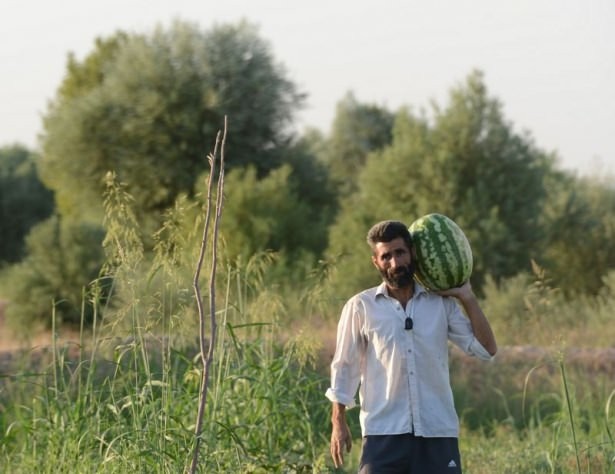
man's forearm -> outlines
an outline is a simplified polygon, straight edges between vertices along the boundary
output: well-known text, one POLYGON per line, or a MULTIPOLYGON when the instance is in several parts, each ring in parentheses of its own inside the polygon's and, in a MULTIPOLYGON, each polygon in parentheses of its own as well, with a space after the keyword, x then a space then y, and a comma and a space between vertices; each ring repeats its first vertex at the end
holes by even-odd
POLYGON ((346 420, 346 406, 342 404, 337 402, 333 402, 332 405, 332 421, 333 423, 340 422, 345 422, 346 420))
POLYGON ((464 298, 461 301, 467 315, 470 320, 475 337, 492 356, 496 354, 497 350, 497 346, 494 334, 489 323, 480 306, 475 296, 474 295, 464 298))
POLYGON ((443 296, 452 296, 458 299, 471 323, 472 329, 475 337, 487 351, 492 356, 496 354, 497 350, 497 346, 494 334, 488 321, 480 306, 469 281, 468 281, 461 286, 438 292, 437 293, 443 296))

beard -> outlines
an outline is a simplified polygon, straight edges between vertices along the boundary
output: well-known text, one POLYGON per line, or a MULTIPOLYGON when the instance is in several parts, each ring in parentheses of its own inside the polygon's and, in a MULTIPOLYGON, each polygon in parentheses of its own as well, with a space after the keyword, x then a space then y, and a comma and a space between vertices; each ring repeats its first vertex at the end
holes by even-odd
POLYGON ((398 268, 394 270, 390 269, 388 271, 380 268, 380 272, 386 284, 392 288, 400 289, 405 288, 413 284, 413 277, 415 270, 414 261, 408 265, 403 267, 398 268))

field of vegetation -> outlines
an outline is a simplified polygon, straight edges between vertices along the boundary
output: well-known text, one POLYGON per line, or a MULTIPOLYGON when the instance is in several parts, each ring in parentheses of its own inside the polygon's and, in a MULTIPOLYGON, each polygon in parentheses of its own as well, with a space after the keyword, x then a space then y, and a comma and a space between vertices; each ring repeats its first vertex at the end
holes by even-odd
MULTIPOLYGON (((0 460, 14 472, 181 472, 190 460, 202 368, 193 347, 174 342, 171 336, 142 331, 136 325, 132 336, 123 338, 98 338, 90 331, 80 340, 40 347, 26 352, 14 352, 1 368, 0 393, 0 460)), ((462 421, 461 446, 465 473, 611 473, 615 462, 613 399, 615 394, 615 350, 505 345, 494 362, 486 365, 452 352, 452 373, 457 405, 462 421)), ((269 318, 253 321, 232 308, 220 314, 223 323, 215 356, 203 437, 200 472, 334 472, 328 456, 329 402, 322 396, 327 385, 326 366, 334 325, 321 321, 283 326, 269 318)), ((355 414, 353 419, 354 447, 343 472, 355 472, 360 440, 355 414)), ((267 308, 252 308, 259 316, 272 315, 267 308)))
MULTIPOLYGON (((467 474, 615 473, 615 179, 599 172, 581 177, 559 169, 557 153, 541 150, 529 132, 519 133, 505 116, 503 104, 488 93, 484 73, 474 70, 450 91, 446 104, 432 103, 428 111, 411 103, 397 111, 358 102, 351 92, 339 101, 331 130, 295 132, 292 119, 305 97, 275 61, 269 46, 251 24, 219 25, 207 31, 180 21, 147 33, 121 32, 99 39, 85 59, 68 56, 66 74, 44 113, 39 151, 12 144, 0 148, 0 471, 13 473, 336 473, 329 456, 330 404, 325 397, 339 311, 353 293, 379 283, 365 244, 366 229, 384 218, 410 222, 433 211, 450 216, 465 231, 474 252, 472 284, 493 327, 500 351, 491 363, 479 363, 450 348, 452 382, 461 423, 462 463, 467 474)), ((357 411, 350 415, 355 444, 341 472, 356 472, 360 441, 357 411)))
MULTIPOLYGON (((66 335, 54 324, 47 342, 39 336, 38 346, 3 354, 0 376, 0 463, 15 473, 42 472, 180 472, 187 469, 194 449, 194 436, 203 366, 199 355, 197 319, 187 273, 181 276, 160 260, 148 268, 140 255, 118 252, 123 257, 114 270, 116 290, 106 302, 107 320, 100 322, 95 311, 93 322, 79 332, 66 335)), ((476 474, 499 473, 607 473, 615 468, 614 412, 615 349, 608 345, 615 335, 611 321, 615 298, 615 279, 600 296, 575 303, 563 301, 537 267, 534 280, 515 279, 498 289, 488 287, 484 303, 502 348, 493 363, 485 363, 467 358, 451 347, 451 370, 457 406, 462 422, 461 448, 465 473, 476 474)), ((218 281, 217 333, 197 472, 335 472, 328 455, 329 403, 323 396, 328 383, 328 363, 332 355, 339 299, 328 293, 328 273, 312 274, 299 285, 272 286, 273 256, 264 254, 237 268, 222 271, 218 281)), ((357 413, 351 417, 355 443, 342 472, 356 472, 360 441, 357 413)))

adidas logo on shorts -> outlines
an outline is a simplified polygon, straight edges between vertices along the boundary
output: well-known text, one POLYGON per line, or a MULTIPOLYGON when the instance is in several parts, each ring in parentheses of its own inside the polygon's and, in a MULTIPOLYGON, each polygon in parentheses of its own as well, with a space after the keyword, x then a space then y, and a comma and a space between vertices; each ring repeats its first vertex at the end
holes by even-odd
POLYGON ((457 467, 456 461, 452 460, 448 463, 448 467, 450 468, 454 468, 457 467))

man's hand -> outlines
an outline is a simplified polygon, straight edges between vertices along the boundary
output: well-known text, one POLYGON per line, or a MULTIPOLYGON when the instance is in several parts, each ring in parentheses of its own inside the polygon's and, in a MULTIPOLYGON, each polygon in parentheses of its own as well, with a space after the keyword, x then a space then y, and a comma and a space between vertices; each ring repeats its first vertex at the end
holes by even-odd
POLYGON ((333 406, 332 427, 332 431, 330 447, 331 453, 335 467, 338 468, 342 466, 344 462, 344 447, 349 454, 352 446, 352 439, 349 427, 346 421, 345 414, 345 407, 340 404, 334 403, 333 406))
POLYGON ((462 301, 466 299, 474 297, 471 285, 468 280, 458 287, 453 288, 446 290, 437 291, 435 292, 441 296, 452 296, 457 298, 462 301))
POLYGON ((344 448, 346 448, 346 452, 350 452, 352 445, 352 440, 349 428, 346 422, 341 423, 333 423, 333 426, 331 438, 331 453, 335 467, 338 468, 342 466, 344 462, 344 448))

